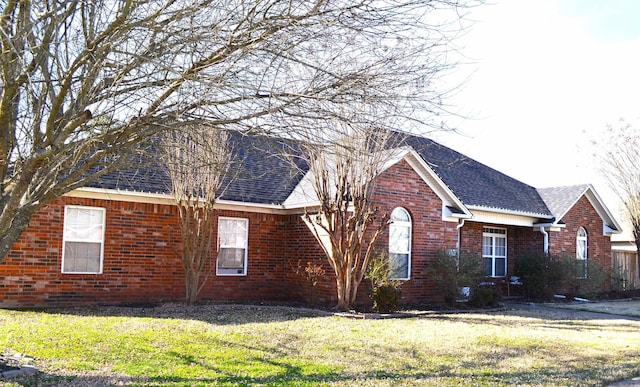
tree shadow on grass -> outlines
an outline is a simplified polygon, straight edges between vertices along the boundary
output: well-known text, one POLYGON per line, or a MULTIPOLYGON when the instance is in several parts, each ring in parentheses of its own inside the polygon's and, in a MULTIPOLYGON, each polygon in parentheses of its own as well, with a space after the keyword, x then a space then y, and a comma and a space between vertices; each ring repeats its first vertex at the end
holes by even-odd
POLYGON ((65 308, 37 309, 36 311, 44 313, 91 317, 125 317, 190 320, 197 320, 216 325, 238 325, 254 323, 260 323, 283 322, 306 318, 329 316, 331 313, 320 310, 298 307, 261 305, 227 304, 212 304, 196 305, 174 304, 164 304, 160 305, 126 306, 98 306, 65 308))
POLYGON ((273 360, 263 360, 265 364, 279 367, 280 371, 267 376, 251 376, 219 370, 215 376, 191 377, 165 376, 161 375, 135 376, 116 375, 112 376, 60 375, 53 373, 42 373, 12 380, 13 385, 28 387, 33 386, 93 386, 97 387, 118 385, 171 387, 184 386, 209 386, 213 385, 242 386, 262 385, 273 386, 314 386, 332 383, 339 385, 350 385, 354 384, 384 386, 389 385, 425 385, 432 386, 469 384, 482 385, 604 385, 635 376, 640 370, 631 360, 626 364, 610 371, 588 367, 577 362, 542 371, 535 371, 523 369, 509 371, 497 370, 475 364, 466 365, 462 364, 458 367, 443 367, 437 370, 422 371, 418 370, 403 372, 374 369, 356 374, 327 369, 322 371, 310 372, 303 367, 273 360))

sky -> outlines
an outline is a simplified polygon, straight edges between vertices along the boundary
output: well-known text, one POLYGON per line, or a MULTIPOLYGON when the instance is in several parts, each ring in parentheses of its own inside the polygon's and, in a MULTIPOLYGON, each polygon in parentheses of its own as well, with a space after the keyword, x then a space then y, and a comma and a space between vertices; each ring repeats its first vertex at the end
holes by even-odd
POLYGON ((617 213, 618 202, 607 186, 593 161, 591 142, 603 134, 608 124, 614 124, 622 118, 637 123, 640 110, 640 1, 630 0, 488 0, 488 3, 471 10, 468 16, 474 23, 458 43, 464 64, 457 69, 455 77, 470 77, 449 101, 462 117, 450 119, 449 125, 454 126, 459 134, 435 134, 434 139, 493 168, 535 187, 547 187, 591 183, 613 213, 617 213))

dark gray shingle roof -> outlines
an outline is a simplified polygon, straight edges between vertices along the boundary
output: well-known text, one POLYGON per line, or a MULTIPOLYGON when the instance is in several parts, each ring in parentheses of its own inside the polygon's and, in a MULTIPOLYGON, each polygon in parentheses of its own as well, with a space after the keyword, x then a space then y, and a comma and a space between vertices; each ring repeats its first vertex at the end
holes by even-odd
MULTIPOLYGON (((552 214, 536 189, 425 137, 410 136, 404 139, 404 143, 416 151, 460 200, 467 206, 478 206, 550 217, 552 214)), ((237 166, 232 179, 226 183, 221 195, 221 199, 250 203, 265 204, 282 204, 296 186, 307 170, 307 166, 302 157, 302 147, 295 141, 234 133, 231 137, 234 151, 234 160, 237 166), (282 156, 283 151, 295 161, 295 167, 287 157, 282 156)), ((170 193, 170 181, 162 165, 155 164, 146 165, 118 171, 102 177, 93 183, 93 187, 152 193, 170 193)))
MULTIPOLYGON (((219 199, 262 204, 281 204, 289 195, 307 170, 306 164, 300 156, 302 151, 300 145, 293 141, 254 135, 243 135, 237 132, 231 132, 229 139, 233 154, 233 163, 231 176, 223 183, 219 199)), ((119 170, 101 177, 88 186, 92 187, 149 193, 171 194, 171 181, 164 166, 152 160, 157 153, 150 147, 146 159, 140 159, 132 162, 132 167, 119 170)))
POLYGON ((429 139, 415 136, 406 137, 406 144, 412 147, 466 206, 478 206, 532 214, 538 214, 542 217, 552 217, 551 213, 534 187, 528 185, 474 160, 460 153, 429 139))

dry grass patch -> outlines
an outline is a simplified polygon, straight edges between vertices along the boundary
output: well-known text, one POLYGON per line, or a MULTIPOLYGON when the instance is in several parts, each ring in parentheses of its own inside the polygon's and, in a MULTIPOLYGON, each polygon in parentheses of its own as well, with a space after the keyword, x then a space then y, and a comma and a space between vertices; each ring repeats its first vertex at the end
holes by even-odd
POLYGON ((44 312, 21 312, 0 310, 0 349, 33 355, 42 371, 38 376, 12 382, 18 385, 80 383, 96 385, 151 385, 158 386, 227 385, 462 385, 601 385, 640 374, 637 358, 640 354, 640 322, 620 320, 580 320, 560 313, 528 311, 511 311, 480 314, 442 314, 409 319, 359 320, 314 315, 293 309, 215 306, 193 307, 168 306, 154 309, 107 308, 44 312))

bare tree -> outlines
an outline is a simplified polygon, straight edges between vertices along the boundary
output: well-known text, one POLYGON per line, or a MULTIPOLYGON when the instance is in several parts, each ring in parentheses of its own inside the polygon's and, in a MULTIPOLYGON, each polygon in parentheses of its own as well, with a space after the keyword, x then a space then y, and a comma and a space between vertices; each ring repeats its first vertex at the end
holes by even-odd
POLYGON ((232 160, 232 150, 227 133, 207 125, 196 125, 183 130, 167 131, 163 137, 162 145, 164 158, 163 163, 166 167, 172 184, 172 192, 178 209, 181 240, 179 253, 185 274, 186 299, 189 304, 196 303, 198 295, 208 278, 209 272, 203 273, 206 263, 212 271, 211 252, 216 209, 216 199, 222 190, 224 182, 229 182, 229 173, 232 160))
POLYGON ((596 158, 601 174, 605 179, 610 187, 622 202, 627 216, 631 224, 637 250, 640 254, 640 131, 640 127, 632 125, 622 119, 616 125, 608 125, 600 140, 595 143, 596 149, 596 158))
POLYGON ((142 141, 173 122, 207 119, 217 128, 293 132, 301 120, 322 122, 327 119, 341 119, 341 107, 355 102, 388 106, 390 112, 419 124, 442 108, 442 92, 433 87, 434 75, 447 67, 448 39, 458 24, 447 24, 450 9, 457 22, 460 2, 445 0, 313 0, 217 0, 116 0, 106 1, 0 0, 0 262, 24 230, 35 212, 50 201, 122 165, 142 141))
POLYGON ((380 211, 373 199, 376 178, 393 157, 392 142, 398 140, 390 131, 376 129, 360 130, 349 127, 345 132, 325 145, 316 144, 309 146, 309 174, 312 186, 318 201, 318 208, 310 208, 305 212, 304 219, 321 246, 335 274, 338 304, 337 309, 348 310, 356 298, 358 287, 366 273, 368 264, 376 241, 387 226, 389 215, 380 211))

